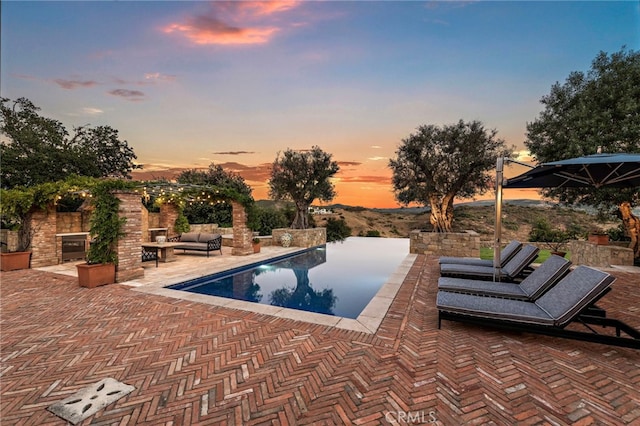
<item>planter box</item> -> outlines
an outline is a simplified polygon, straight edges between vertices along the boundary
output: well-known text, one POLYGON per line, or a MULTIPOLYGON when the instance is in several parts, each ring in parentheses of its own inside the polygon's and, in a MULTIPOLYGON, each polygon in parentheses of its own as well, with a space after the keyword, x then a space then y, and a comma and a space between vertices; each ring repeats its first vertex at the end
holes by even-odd
POLYGON ((30 266, 31 252, 13 252, 9 253, 1 253, 1 258, 0 271, 8 271, 24 269, 28 269, 30 266))
POLYGON ((609 238, 608 234, 589 234, 588 239, 589 242, 594 244, 601 245, 608 245, 609 243, 609 238))
POLYGON ((78 279, 81 287, 94 288, 98 286, 115 283, 115 264, 81 264, 76 265, 78 273, 78 279))

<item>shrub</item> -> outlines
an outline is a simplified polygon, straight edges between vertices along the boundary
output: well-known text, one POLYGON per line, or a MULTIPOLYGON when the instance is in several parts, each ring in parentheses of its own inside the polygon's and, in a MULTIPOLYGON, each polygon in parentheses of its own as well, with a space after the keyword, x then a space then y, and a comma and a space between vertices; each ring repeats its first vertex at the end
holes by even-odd
POLYGON ((327 242, 342 241, 351 235, 351 229, 346 223, 343 219, 337 219, 329 218, 326 225, 327 242))
POLYGON ((368 237, 380 237, 381 235, 380 231, 376 230, 368 230, 365 236, 368 237))

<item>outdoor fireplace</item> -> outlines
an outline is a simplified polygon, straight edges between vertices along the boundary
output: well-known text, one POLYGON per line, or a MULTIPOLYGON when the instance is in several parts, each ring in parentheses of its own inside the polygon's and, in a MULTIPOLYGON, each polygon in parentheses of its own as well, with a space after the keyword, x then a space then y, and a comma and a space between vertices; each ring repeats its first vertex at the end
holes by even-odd
POLYGON ((85 259, 86 245, 86 233, 80 234, 62 235, 62 262, 73 260, 81 259, 85 259))

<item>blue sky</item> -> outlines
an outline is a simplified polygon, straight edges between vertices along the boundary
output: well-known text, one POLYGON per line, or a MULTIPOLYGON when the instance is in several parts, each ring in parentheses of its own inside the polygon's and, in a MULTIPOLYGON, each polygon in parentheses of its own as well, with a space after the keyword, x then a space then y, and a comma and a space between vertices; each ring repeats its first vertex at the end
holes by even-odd
POLYGON ((394 205, 388 163, 400 142, 422 124, 446 124, 477 119, 498 131, 498 136, 522 150, 527 122, 533 121, 543 108, 539 101, 557 81, 563 82, 571 71, 587 71, 598 52, 640 48, 640 7, 637 1, 619 2, 417 2, 326 1, 240 2, 169 1, 155 2, 32 2, 2 1, 0 91, 5 98, 26 97, 42 108, 41 114, 60 120, 69 128, 81 125, 111 125, 132 146, 146 170, 160 176, 165 169, 173 173, 183 168, 207 167, 212 161, 244 175, 258 199, 266 196, 269 167, 280 150, 322 147, 342 166, 336 180, 337 202, 381 207, 394 205))

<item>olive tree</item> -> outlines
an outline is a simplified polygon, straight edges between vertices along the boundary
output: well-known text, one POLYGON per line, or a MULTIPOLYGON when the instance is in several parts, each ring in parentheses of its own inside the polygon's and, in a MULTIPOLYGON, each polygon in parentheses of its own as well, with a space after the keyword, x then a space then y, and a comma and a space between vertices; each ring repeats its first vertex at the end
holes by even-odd
MULTIPOLYGON (((527 139, 524 143, 539 163, 593 154, 599 151, 606 153, 624 152, 629 153, 640 153, 640 52, 623 50, 610 55, 601 52, 595 57, 588 72, 572 72, 562 85, 558 82, 553 85, 549 94, 542 97, 543 110, 533 122, 527 124, 527 139)), ((640 258, 640 219, 634 215, 632 210, 640 201, 640 188, 619 189, 587 187, 583 188, 550 188, 542 190, 544 195, 568 204, 580 204, 593 206, 602 211, 616 211, 623 222, 636 258, 640 258)))
POLYGON ((495 169, 496 159, 501 156, 510 156, 512 150, 506 147, 504 141, 497 137, 497 130, 487 130, 480 121, 465 122, 461 120, 454 124, 441 126, 433 125, 421 125, 416 132, 404 139, 396 152, 396 158, 388 161, 393 173, 392 182, 396 199, 404 205, 414 202, 431 207, 430 220, 434 232, 451 232, 454 214, 453 205, 455 197, 469 198, 485 192, 491 187, 492 179, 488 172, 495 169))
POLYGON ((338 163, 332 160, 332 155, 323 151, 320 147, 314 146, 310 151, 297 151, 289 149, 277 155, 272 167, 271 177, 269 181, 270 190, 269 194, 272 199, 279 200, 290 200, 295 204, 296 212, 291 228, 308 229, 308 207, 317 199, 324 201, 331 201, 336 195, 335 189, 331 179, 339 170, 338 163))

